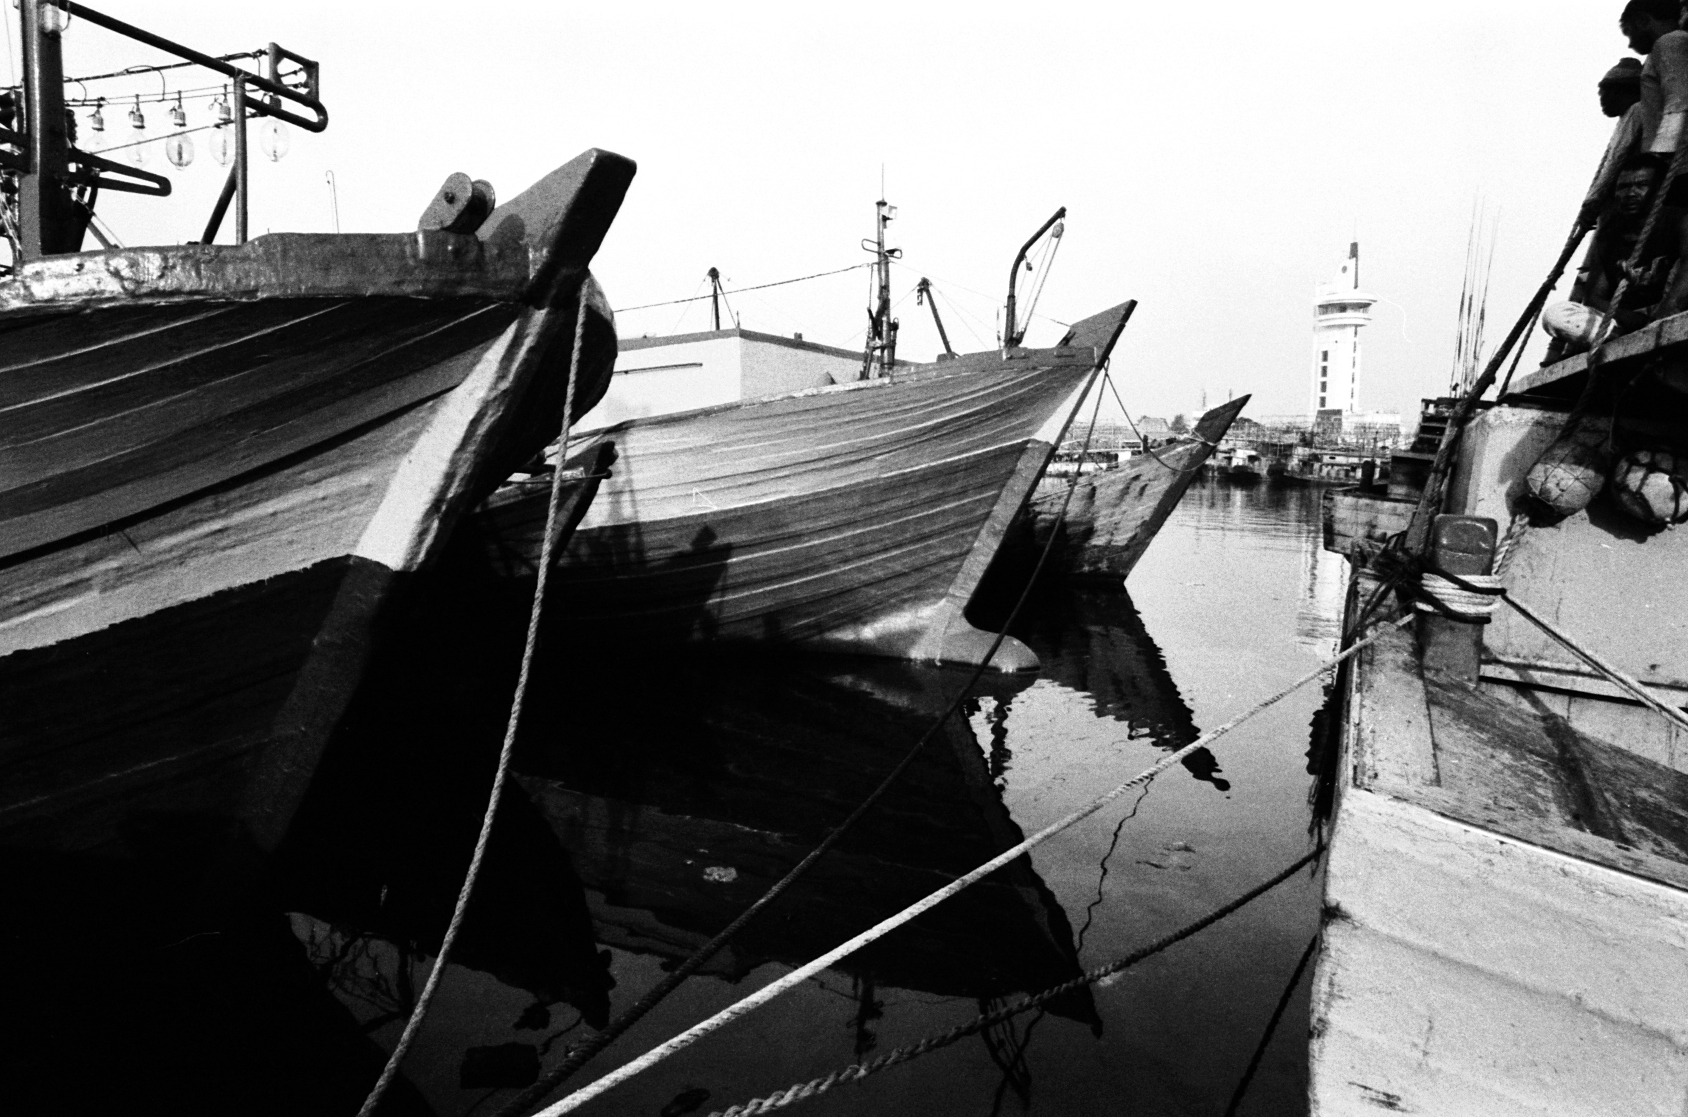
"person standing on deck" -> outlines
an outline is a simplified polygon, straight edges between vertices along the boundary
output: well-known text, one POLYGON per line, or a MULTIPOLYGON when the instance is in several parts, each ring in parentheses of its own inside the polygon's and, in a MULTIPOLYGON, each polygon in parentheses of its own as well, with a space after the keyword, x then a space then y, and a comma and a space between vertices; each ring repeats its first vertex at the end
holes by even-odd
POLYGON ((1677 150, 1688 127, 1688 32, 1679 27, 1683 12, 1680 0, 1630 0, 1621 13, 1619 25, 1632 50, 1647 57, 1640 74, 1641 151, 1669 156, 1677 150))
POLYGON ((1604 115, 1618 120, 1581 209, 1579 219, 1585 228, 1592 228, 1611 194, 1619 169, 1636 149, 1641 132, 1640 83, 1642 64, 1637 58, 1621 58, 1602 78, 1597 87, 1600 107, 1604 115))

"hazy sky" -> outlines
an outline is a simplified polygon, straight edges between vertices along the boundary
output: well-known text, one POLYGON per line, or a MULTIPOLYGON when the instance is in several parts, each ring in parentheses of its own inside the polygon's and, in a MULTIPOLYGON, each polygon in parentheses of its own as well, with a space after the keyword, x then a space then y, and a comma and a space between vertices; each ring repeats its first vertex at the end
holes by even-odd
MULTIPOLYGON (((1489 306, 1497 341, 1557 254, 1610 128, 1596 107, 1595 82, 1626 51, 1615 25, 1621 2, 1207 4, 523 4, 445 5, 306 2, 259 6, 106 0, 95 7, 215 54, 271 41, 322 61, 328 132, 293 136, 289 155, 254 167, 253 232, 333 228, 326 171, 334 171, 344 231, 407 230, 450 171, 487 178, 507 197, 589 145, 631 156, 641 169, 594 268, 619 308, 695 295, 713 265, 733 288, 863 264, 883 167, 886 197, 901 210, 890 239, 906 253, 892 292, 903 327, 900 355, 925 359, 939 348, 935 329, 911 293, 922 274, 933 279, 952 339, 961 350, 990 347, 1013 251, 1060 204, 1070 208, 1065 238, 1038 311, 1066 322, 1132 297, 1142 304, 1116 356, 1115 374, 1133 412, 1169 413, 1253 391, 1255 416, 1303 408, 1311 358, 1311 294, 1359 236, 1364 286, 1384 299, 1366 333, 1361 407, 1410 410, 1447 381, 1470 215, 1479 196, 1501 212, 1489 306)), ((868 272, 740 295, 731 303, 745 327, 856 348, 866 319, 868 272)), ((173 242, 197 237, 222 178, 201 137, 196 163, 174 174, 172 200, 102 199, 102 214, 126 244, 173 242)), ((89 74, 159 57, 79 21, 67 30, 67 74, 89 74)), ((622 314, 624 335, 707 328, 707 303, 622 314)), ((158 75, 98 83, 102 96, 158 92, 158 75)), ((1027 342, 1052 343, 1061 327, 1040 319, 1027 342)), ((210 77, 176 70, 170 88, 203 87, 210 77)), ((208 123, 207 101, 187 101, 190 124, 208 123)), ((107 107, 108 131, 127 128, 126 108, 107 107)), ((167 119, 157 105, 143 107, 155 132, 167 119)))

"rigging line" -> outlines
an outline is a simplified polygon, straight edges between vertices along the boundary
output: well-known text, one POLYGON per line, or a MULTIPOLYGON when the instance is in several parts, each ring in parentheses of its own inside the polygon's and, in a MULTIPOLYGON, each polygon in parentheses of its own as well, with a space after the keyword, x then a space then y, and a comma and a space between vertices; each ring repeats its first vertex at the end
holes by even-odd
MULTIPOLYGON (((1131 790, 1309 684, 1321 678, 1395 628, 1410 622, 1413 615, 1409 613, 1332 657, 1301 678, 1185 746, 1168 754, 1149 768, 1071 812, 931 894, 679 1034, 542 1110, 539 1117, 554 1117, 573 1110, 752 1011, 934 907, 1098 811, 1131 790)), ((1036 571, 1027 585, 1027 594, 1036 577, 1036 571)))
POLYGON ((1062 237, 1052 237, 1048 239, 1046 252, 1041 256, 1037 276, 1037 284, 1028 303, 1026 316, 1028 327, 1032 318, 1036 316, 1035 309, 1053 265, 1062 237))
MULTIPOLYGON (((677 333, 681 322, 683 322, 690 310, 689 306, 681 310, 673 325, 668 332, 671 335, 677 333)), ((710 282, 707 275, 699 281, 698 287, 693 290, 701 289, 704 285, 710 282)), ((700 300, 695 298, 688 300, 679 300, 687 303, 700 300)), ((711 322, 711 328, 713 328, 713 322, 711 322)))
MULTIPOLYGON (((981 349, 988 348, 987 344, 983 340, 971 326, 964 322, 964 324, 981 349)), ((929 286, 929 294, 935 302, 938 293, 936 288, 929 286)), ((950 303, 952 310, 959 314, 958 304, 950 303)), ((965 317, 972 318, 971 314, 965 317)))
POLYGON ((1234 1117, 1247 1091, 1295 990, 1299 986, 1302 975, 1313 956, 1321 937, 1316 932, 1302 953, 1244 1073, 1235 1090, 1225 1112, 1225 1117, 1234 1117))
POLYGON ((943 1032, 896 1049, 865 1064, 852 1065, 830 1075, 793 1086, 784 1091, 712 1113, 709 1117, 746 1117, 784 1107, 824 1092, 841 1083, 858 1081, 874 1073, 942 1048, 992 1025, 1117 974, 1224 919, 1291 878, 1324 853, 1321 844, 1270 879, 1205 916, 1116 961, 1086 971, 1078 977, 943 1032))
MULTIPOLYGON (((428 1011, 446 967, 482 865, 509 770, 537 644, 560 517, 566 462, 589 303, 587 279, 582 279, 576 290, 577 312, 559 442, 558 464, 553 474, 539 567, 522 657, 504 737, 488 801, 472 856, 441 944, 421 994, 383 1070, 360 1109, 358 1117, 371 1117, 393 1080, 428 1011)), ((542 327, 536 325, 525 341, 529 346, 543 340, 542 327)))
MULTIPOLYGON (((871 267, 873 263, 869 262, 800 277, 736 289, 730 292, 723 289, 722 295, 766 289, 845 273, 860 268, 871 267)), ((634 311, 698 301, 710 296, 703 295, 684 299, 671 300, 623 308, 616 308, 614 312, 618 314, 634 311)))
POLYGON ((1162 467, 1175 474, 1193 472, 1201 468, 1202 462, 1198 462, 1187 468, 1174 467, 1162 460, 1150 446, 1148 440, 1137 427, 1130 415, 1110 377, 1105 375, 1104 380, 1114 395, 1116 401, 1125 415, 1126 421, 1138 438, 1146 453, 1162 467))
MULTIPOLYGON (((68 77, 64 79, 66 83, 93 81, 188 67, 200 66, 201 63, 194 61, 182 61, 174 63, 136 66, 106 73, 79 77, 68 77)), ((219 61, 230 62, 247 58, 256 59, 266 57, 268 51, 260 50, 216 56, 219 61)))
MULTIPOLYGON (((711 940, 698 949, 629 1008, 610 1021, 604 1029, 567 1054, 562 1062, 497 1113, 496 1117, 514 1117, 542 1099, 656 1005, 725 946, 737 932, 792 885, 889 791, 926 745, 968 699, 1025 606, 1053 548, 1053 543, 1076 490, 1076 476, 1055 519, 1054 528, 1010 613, 976 668, 948 705, 878 785, 850 814, 795 866, 711 940)), ((559 1106, 567 1106, 577 1092, 544 1112, 560 1112, 559 1106)), ((1098 366, 1091 371, 1092 379, 1103 370, 1098 366)))

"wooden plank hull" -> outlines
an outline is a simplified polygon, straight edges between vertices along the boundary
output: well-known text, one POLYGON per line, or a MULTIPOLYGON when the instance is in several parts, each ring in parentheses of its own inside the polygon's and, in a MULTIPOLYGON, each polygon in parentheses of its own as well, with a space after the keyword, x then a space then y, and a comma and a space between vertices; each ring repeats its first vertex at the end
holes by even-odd
POLYGON ((141 856, 146 843, 135 836, 161 818, 217 833, 222 844, 266 852, 279 842, 373 649, 379 620, 397 583, 434 561, 457 518, 553 436, 561 418, 578 309, 587 306, 577 415, 604 391, 616 344, 608 304, 582 264, 559 274, 550 264, 603 232, 568 225, 568 210, 584 206, 607 223, 631 172, 625 160, 594 151, 569 164, 582 188, 555 213, 526 212, 521 194, 510 210, 553 238, 484 245, 471 234, 264 238, 232 249, 200 245, 43 258, 0 286, 0 691, 10 716, 0 717, 0 846, 141 856))
MULTIPOLYGON (((1245 396, 1205 413, 1195 427, 1194 437, 1124 461, 1116 468, 1080 476, 1069 504, 1066 491, 1075 484, 1068 478, 1050 475, 1042 479, 1028 508, 1031 546, 1041 548, 1058 531, 1056 567, 1071 577, 1117 583, 1127 577, 1211 455, 1214 443, 1221 439, 1250 397, 1245 396), (1065 503, 1066 514, 1057 530, 1057 520, 1065 503)), ((1029 542, 1021 534, 1020 546, 1029 542)))
MULTIPOLYGON (((560 568, 558 614, 586 630, 621 640, 787 642, 818 649, 975 663, 991 638, 968 625, 961 614, 1096 369, 1088 348, 1005 362, 996 358, 937 372, 617 424, 586 439, 615 441, 619 462, 571 544, 560 568)), ((481 512, 488 530, 531 560, 537 553, 538 497, 496 496, 481 512)), ((992 663, 1009 670, 1036 666, 1030 650, 1010 639, 992 663)))

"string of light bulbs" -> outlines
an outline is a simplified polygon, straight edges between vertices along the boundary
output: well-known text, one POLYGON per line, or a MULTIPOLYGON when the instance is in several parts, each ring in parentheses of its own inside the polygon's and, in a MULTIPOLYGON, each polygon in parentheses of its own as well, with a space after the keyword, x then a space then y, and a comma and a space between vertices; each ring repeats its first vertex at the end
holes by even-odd
MULTIPOLYGON (((127 134, 116 128, 109 137, 103 110, 107 104, 120 108, 122 97, 65 98, 66 108, 93 106, 87 118, 87 138, 77 145, 93 154, 121 151, 127 161, 139 167, 147 164, 152 144, 162 144, 167 161, 180 170, 192 164, 197 155, 194 133, 211 131, 207 148, 218 166, 227 166, 234 156, 236 146, 231 86, 226 84, 148 94, 128 94, 127 134), (173 129, 161 136, 150 133, 143 105, 169 104, 168 117, 173 129), (211 124, 189 128, 184 101, 211 101, 208 107, 214 118, 211 124)), ((284 121, 265 116, 257 129, 258 147, 271 162, 279 162, 291 148, 291 131, 284 121)))

